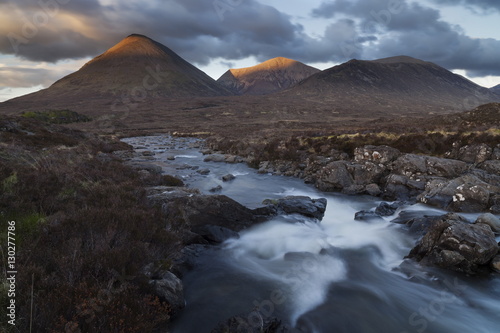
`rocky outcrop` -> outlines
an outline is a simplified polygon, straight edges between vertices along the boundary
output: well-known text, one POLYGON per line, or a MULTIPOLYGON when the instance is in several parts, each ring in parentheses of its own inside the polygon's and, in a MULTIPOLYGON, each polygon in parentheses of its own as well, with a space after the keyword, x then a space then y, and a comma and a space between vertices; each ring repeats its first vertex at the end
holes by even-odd
POLYGON ((498 254, 499 248, 494 234, 489 226, 484 224, 471 224, 455 214, 449 214, 444 216, 428 220, 425 233, 412 250, 408 256, 424 264, 452 270, 469 274, 475 274, 488 267, 491 263, 494 257, 498 254))
POLYGON ((144 275, 149 278, 149 284, 161 301, 166 301, 170 306, 174 316, 178 314, 184 308, 185 304, 182 281, 173 273, 167 270, 156 267, 154 264, 146 265, 143 270, 144 275))
POLYGON ((402 153, 397 149, 386 146, 365 146, 356 148, 352 160, 344 153, 326 149, 321 152, 333 151, 329 156, 312 155, 301 161, 265 161, 260 163, 259 172, 276 174, 303 178, 305 182, 313 184, 322 191, 338 191, 348 194, 367 194, 381 197, 389 201, 416 201, 451 211, 464 212, 475 212, 488 211, 495 214, 500 213, 500 147, 493 148, 485 144, 480 144, 460 147, 457 143, 454 149, 446 154, 447 158, 402 153))

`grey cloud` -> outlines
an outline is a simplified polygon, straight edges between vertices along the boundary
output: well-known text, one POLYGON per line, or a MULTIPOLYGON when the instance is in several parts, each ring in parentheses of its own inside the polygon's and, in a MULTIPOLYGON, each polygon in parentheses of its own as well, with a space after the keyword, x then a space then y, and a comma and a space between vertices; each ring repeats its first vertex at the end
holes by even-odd
POLYGON ((493 9, 500 11, 500 2, 496 0, 432 0, 434 3, 446 5, 459 6, 464 6, 475 12, 475 9, 479 9, 483 10, 483 13, 486 14, 493 9))
MULTIPOLYGON (((375 0, 371 1, 363 0, 338 0, 323 2, 319 7, 312 11, 312 16, 335 19, 341 15, 347 15, 358 22, 357 28, 361 39, 368 34, 376 35, 377 41, 372 43, 361 43, 353 44, 352 53, 353 58, 359 53, 363 59, 371 59, 387 57, 402 54, 434 62, 448 69, 465 69, 470 76, 500 75, 500 64, 497 59, 500 52, 500 41, 493 39, 477 39, 466 36, 461 28, 443 21, 438 10, 405 0, 397 1, 389 2, 385 0, 375 0)), ((485 6, 493 1, 471 1, 466 2, 485 6)))
POLYGON ((26 88, 40 85, 47 86, 68 73, 64 72, 45 69, 18 67, 0 67, 0 76, 2 79, 0 82, 0 89, 8 87, 15 88, 26 88))

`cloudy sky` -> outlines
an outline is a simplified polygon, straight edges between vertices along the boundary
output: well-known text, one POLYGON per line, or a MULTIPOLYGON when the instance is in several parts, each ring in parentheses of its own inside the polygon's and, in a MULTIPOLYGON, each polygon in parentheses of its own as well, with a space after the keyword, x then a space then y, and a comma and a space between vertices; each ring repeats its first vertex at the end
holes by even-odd
POLYGON ((98 55, 132 33, 144 34, 166 45, 216 79, 231 67, 246 67, 277 56, 288 57, 324 69, 354 58, 367 60, 399 55, 407 55, 436 63, 487 87, 500 84, 500 0, 231 0, 0 0, 0 101, 47 87, 56 80, 80 68, 85 62, 98 55))

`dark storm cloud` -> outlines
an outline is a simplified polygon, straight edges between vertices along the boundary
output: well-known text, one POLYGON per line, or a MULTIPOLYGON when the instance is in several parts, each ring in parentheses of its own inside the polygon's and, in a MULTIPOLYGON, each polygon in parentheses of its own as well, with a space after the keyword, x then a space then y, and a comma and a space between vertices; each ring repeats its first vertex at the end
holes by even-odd
POLYGON ((15 88, 30 87, 39 85, 46 86, 51 84, 62 76, 68 74, 63 71, 59 71, 37 68, 13 67, 0 67, 0 77, 2 78, 0 81, 0 89, 8 87, 15 88))
MULTIPOLYGON (((494 56, 500 53, 500 42, 492 39, 473 39, 465 35, 459 28, 441 20, 439 11, 407 0, 340 0, 324 2, 310 14, 316 18, 328 19, 329 23, 324 31, 317 31, 315 39, 306 33, 301 25, 292 22, 292 18, 275 8, 254 0, 193 0, 107 1, 108 5, 103 5, 97 0, 14 0, 0 4, 0 53, 13 54, 29 60, 53 62, 65 59, 75 59, 98 55, 131 33, 144 34, 164 44, 187 60, 199 65, 204 65, 215 59, 220 58, 231 61, 253 56, 262 61, 273 57, 282 56, 305 62, 340 62, 355 58, 369 59, 404 54, 435 62, 448 68, 464 69, 470 71, 471 75, 500 74, 500 66, 494 56)), ((484 9, 488 5, 495 6, 495 1, 461 1, 484 9)), ((433 0, 444 3, 448 0, 433 0)))
POLYGON ((500 2, 497 0, 431 0, 438 4, 450 5, 457 6, 464 6, 472 10, 479 9, 483 10, 485 14, 493 9, 500 11, 500 2))
MULTIPOLYGON (((361 54, 363 58, 368 59, 380 58, 403 54, 434 62, 449 69, 465 69, 470 76, 500 75, 500 64, 497 59, 500 52, 500 41, 493 39, 476 39, 465 35, 461 28, 442 21, 439 11, 416 3, 403 0, 385 1, 387 0, 357 1, 338 0, 324 2, 312 12, 312 16, 333 19, 346 15, 357 21, 357 31, 360 36, 373 35, 377 37, 377 43, 361 44, 353 44, 352 55, 361 54)), ((468 2, 486 6, 489 1, 469 1, 468 2)))

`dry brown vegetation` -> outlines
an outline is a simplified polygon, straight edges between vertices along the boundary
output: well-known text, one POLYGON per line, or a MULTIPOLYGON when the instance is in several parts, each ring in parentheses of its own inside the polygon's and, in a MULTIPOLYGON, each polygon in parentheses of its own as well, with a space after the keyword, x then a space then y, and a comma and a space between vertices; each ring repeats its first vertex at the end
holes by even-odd
MULTIPOLYGON (((135 171, 125 166, 110 153, 117 149, 128 148, 121 143, 102 139, 73 130, 41 124, 29 119, 0 119, 0 203, 2 248, 6 243, 7 221, 16 221, 17 263, 17 326, 8 326, 4 317, 0 323, 0 331, 27 332, 32 319, 35 332, 150 332, 169 322, 171 312, 169 304, 163 302, 152 292, 143 271, 144 266, 150 263, 169 266, 168 260, 177 249, 178 241, 176 234, 165 229, 166 222, 160 210, 147 204, 143 187, 146 183, 155 185, 172 182, 172 178, 159 176, 142 180, 135 171), (34 298, 33 317, 30 317, 30 296, 32 281, 34 298)), ((6 293, 1 293, 1 307, 6 306, 6 293)))

